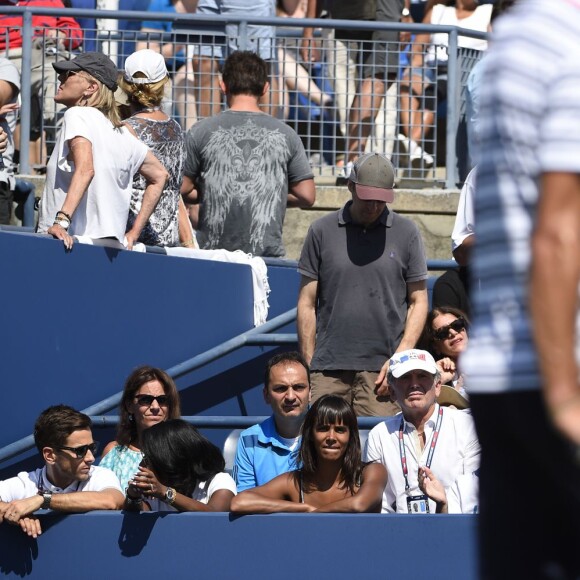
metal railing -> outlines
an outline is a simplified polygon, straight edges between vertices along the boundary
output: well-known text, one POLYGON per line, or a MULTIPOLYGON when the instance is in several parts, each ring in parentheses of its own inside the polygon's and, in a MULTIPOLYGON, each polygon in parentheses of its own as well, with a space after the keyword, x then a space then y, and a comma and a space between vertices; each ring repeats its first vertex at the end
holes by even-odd
MULTIPOLYGON (((32 16, 40 14, 98 19, 102 21, 154 21, 172 23, 173 31, 169 33, 112 30, 84 29, 86 38, 95 37, 98 49, 112 56, 121 70, 127 55, 137 47, 171 45, 175 57, 170 65, 173 83, 167 97, 167 108, 187 129, 196 121, 223 108, 223 100, 216 88, 217 72, 230 44, 244 49, 251 46, 251 25, 272 26, 277 31, 276 38, 263 40, 272 42, 273 67, 271 96, 268 111, 295 127, 305 146, 315 172, 320 175, 337 175, 348 151, 374 150, 392 156, 400 176, 433 182, 452 188, 457 184, 457 159, 456 136, 464 105, 463 89, 467 74, 480 55, 480 51, 457 48, 461 36, 484 38, 483 34, 450 26, 315 19, 210 17, 196 14, 140 13, 121 11, 3 7, 3 14, 22 14, 22 84, 20 173, 27 174, 30 170, 28 147, 31 125, 31 98, 39 98, 43 105, 41 133, 48 152, 53 144, 61 112, 54 108, 49 111, 47 95, 54 93, 58 82, 50 64, 58 59, 74 57, 76 50, 70 50, 62 40, 56 46, 48 28, 40 38, 33 30, 32 16), (360 69, 353 69, 339 63, 340 59, 356 53, 356 48, 336 38, 335 29, 362 33, 379 30, 408 32, 412 34, 440 32, 448 34, 446 123, 444 160, 440 158, 442 134, 438 132, 441 104, 437 91, 421 97, 419 105, 439 113, 432 122, 419 122, 421 137, 419 145, 428 157, 414 158, 403 136, 405 130, 401 118, 406 112, 401 99, 403 64, 390 87, 379 83, 381 104, 370 112, 357 106, 357 83, 360 79, 360 69), (304 26, 316 28, 321 60, 313 64, 302 59, 299 46, 304 26), (40 96, 31 94, 31 69, 39 61, 35 51, 43 52, 41 65, 48 79, 40 96), (209 62, 212 73, 204 74, 201 64, 209 62)), ((381 56, 378 43, 369 40, 366 54, 377 59, 381 56)), ((438 70, 436 62, 423 67, 421 75, 425 79, 438 70)), ((398 46, 390 52, 405 54, 405 47, 398 46)))

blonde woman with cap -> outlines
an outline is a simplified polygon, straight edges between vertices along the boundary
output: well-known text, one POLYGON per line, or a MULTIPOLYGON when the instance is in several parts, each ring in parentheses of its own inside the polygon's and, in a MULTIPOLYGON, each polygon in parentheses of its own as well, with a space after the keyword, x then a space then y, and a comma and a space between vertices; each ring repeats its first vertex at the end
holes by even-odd
POLYGON ((106 55, 90 51, 78 56, 73 60, 53 63, 60 83, 54 101, 66 106, 62 127, 49 162, 37 229, 38 233, 47 233, 63 241, 66 249, 71 250, 73 243, 73 235, 113 239, 132 249, 161 195, 168 174, 155 156, 124 127, 120 119, 114 97, 118 73, 116 67, 106 55), (126 230, 132 181, 134 173, 142 175, 147 185, 140 210, 130 230, 126 230))
MULTIPOLYGON (((141 141, 145 143, 166 168, 169 175, 159 203, 142 232, 139 241, 148 245, 163 246, 175 246, 196 247, 193 233, 185 207, 180 194, 180 188, 185 157, 184 137, 180 125, 163 111, 161 107, 166 85, 170 80, 163 56, 159 53, 149 49, 143 49, 132 54, 126 59, 124 76, 119 80, 120 87, 127 95, 131 116, 125 120, 125 124, 141 141)), ((142 176, 136 175, 134 179, 127 229, 131 229, 141 207, 146 184, 142 176)))

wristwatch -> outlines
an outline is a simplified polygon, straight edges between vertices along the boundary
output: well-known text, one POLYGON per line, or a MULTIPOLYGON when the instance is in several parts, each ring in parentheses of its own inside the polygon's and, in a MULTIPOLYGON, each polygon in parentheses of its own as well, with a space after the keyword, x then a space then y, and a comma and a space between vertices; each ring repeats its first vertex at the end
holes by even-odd
POLYGON ((176 491, 176 490, 168 486, 164 495, 164 499, 167 504, 172 505, 175 501, 177 492, 176 491))
POLYGON ((70 226, 70 222, 64 219, 58 219, 58 218, 54 220, 54 225, 58 225, 64 229, 64 230, 68 230, 69 226, 70 226))
POLYGON ((49 490, 39 490, 37 495, 41 495, 43 498, 43 502, 41 506, 40 505, 40 509, 50 509, 50 506, 53 492, 49 490))
POLYGON ((402 10, 401 15, 403 17, 409 17, 411 13, 410 14, 410 10, 406 7, 405 6, 402 10))

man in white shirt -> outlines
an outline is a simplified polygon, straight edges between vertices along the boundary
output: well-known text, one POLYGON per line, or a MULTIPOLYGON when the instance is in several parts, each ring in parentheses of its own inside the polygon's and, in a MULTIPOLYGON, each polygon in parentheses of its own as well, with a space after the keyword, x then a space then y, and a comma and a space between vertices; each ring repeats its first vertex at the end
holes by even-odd
POLYGON ((15 477, 0 482, 0 524, 4 521, 20 526, 23 531, 34 538, 42 532, 38 518, 28 517, 41 508, 64 512, 85 512, 93 510, 114 510, 123 508, 124 496, 116 475, 108 469, 93 466, 98 444, 94 442, 91 430, 91 421, 88 416, 66 405, 56 405, 44 410, 35 423, 34 433, 35 443, 45 462, 44 467, 31 472, 21 472, 15 477))
MULTIPOLYGON (((388 384, 403 413, 388 418, 370 431, 366 446, 366 461, 379 461, 388 469, 388 482, 383 494, 382 513, 434 513, 443 510, 436 502, 426 496, 419 488, 419 470, 431 469, 446 490, 454 485, 460 476, 473 474, 479 467, 480 448, 471 416, 463 411, 442 407, 435 401, 441 390, 440 376, 434 359, 427 351, 414 349, 398 352, 391 358, 388 374, 388 384)), ((477 478, 467 478, 475 484, 477 478)))

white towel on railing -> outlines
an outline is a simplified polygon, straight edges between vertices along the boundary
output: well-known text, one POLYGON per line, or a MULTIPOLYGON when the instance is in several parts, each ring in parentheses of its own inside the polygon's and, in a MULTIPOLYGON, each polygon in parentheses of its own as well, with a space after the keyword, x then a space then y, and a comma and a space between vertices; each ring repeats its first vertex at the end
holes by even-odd
MULTIPOLYGON (((126 244, 127 242, 125 237, 122 245, 118 240, 109 238, 97 239, 90 238, 89 236, 79 235, 72 236, 80 243, 90 245, 100 246, 127 250, 126 244)), ((146 246, 142 243, 135 243, 133 247, 133 251, 140 252, 146 252, 146 246)))
POLYGON ((249 265, 251 268, 253 284, 254 310, 254 325, 257 327, 266 322, 269 308, 268 297, 270 290, 267 274, 267 268, 263 259, 259 257, 255 257, 238 250, 233 252, 225 250, 203 250, 179 247, 166 247, 165 249, 168 255, 172 256, 190 258, 211 260, 249 265))

